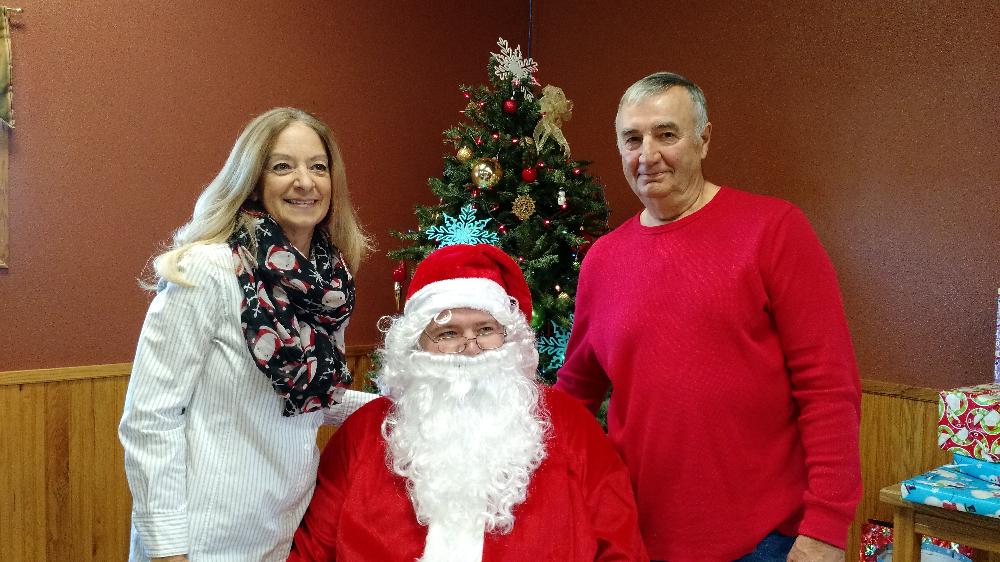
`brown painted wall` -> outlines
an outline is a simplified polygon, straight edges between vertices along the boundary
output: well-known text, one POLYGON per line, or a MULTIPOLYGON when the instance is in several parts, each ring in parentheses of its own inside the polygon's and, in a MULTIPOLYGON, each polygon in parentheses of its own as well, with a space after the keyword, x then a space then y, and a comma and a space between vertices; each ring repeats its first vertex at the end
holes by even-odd
POLYGON ((653 1, 587 2, 555 0, 536 4, 535 53, 543 70, 540 81, 561 86, 575 103, 574 118, 565 128, 575 157, 596 160, 595 171, 605 179, 615 226, 641 208, 621 177, 612 126, 619 96, 631 82, 655 70, 673 70, 698 82, 706 92, 714 130, 705 173, 711 181, 784 198, 800 206, 810 218, 837 267, 863 377, 938 388, 992 380, 997 287, 1000 280, 1000 5, 993 1, 950 3, 891 1, 804 2, 653 1))
POLYGON ((0 371, 130 361, 149 297, 134 282, 156 246, 189 217, 196 195, 219 169, 239 131, 251 117, 275 105, 294 105, 313 111, 332 126, 343 148, 349 183, 363 223, 378 238, 379 250, 360 270, 358 310, 347 335, 349 345, 378 343, 380 335, 373 326, 380 315, 392 312, 390 265, 383 253, 394 245, 387 230, 413 225, 412 205, 430 197, 425 179, 441 170, 441 131, 457 121, 462 104, 456 85, 485 80, 486 57, 500 35, 515 43, 527 42, 527 3, 314 1, 276 2, 232 0, 151 2, 41 0, 26 3, 13 31, 16 121, 10 164, 10 271, 0 272, 0 371))
MULTIPOLYGON (((13 135, 11 169, 11 270, 0 273, 0 371, 129 361, 148 298, 132 282, 157 244, 188 217, 195 195, 217 170, 242 125, 253 115, 276 104, 300 105, 329 121, 343 145, 350 183, 362 218, 381 245, 359 274, 359 310, 347 335, 350 345, 378 342, 374 321, 392 310, 388 229, 412 226, 412 204, 430 199, 424 180, 440 171, 440 132, 458 117, 457 84, 483 82, 485 61, 498 35, 525 44, 525 2, 382 7, 369 2, 181 2, 136 4, 106 0, 77 3, 76 11, 52 0, 27 4, 14 30, 17 129, 13 135)), ((853 1, 793 8, 764 2, 551 2, 535 3, 534 53, 542 82, 562 86, 577 108, 566 130, 576 157, 590 159, 606 183, 616 225, 640 208, 621 178, 611 126, 619 93, 636 78, 661 68, 678 71, 701 83, 708 95, 715 136, 705 170, 711 180, 789 199, 809 215, 838 268, 863 376, 937 388, 987 380, 991 374, 995 292, 1000 283, 1000 71, 1000 8, 993 2, 966 2, 958 12, 934 3, 853 1)))

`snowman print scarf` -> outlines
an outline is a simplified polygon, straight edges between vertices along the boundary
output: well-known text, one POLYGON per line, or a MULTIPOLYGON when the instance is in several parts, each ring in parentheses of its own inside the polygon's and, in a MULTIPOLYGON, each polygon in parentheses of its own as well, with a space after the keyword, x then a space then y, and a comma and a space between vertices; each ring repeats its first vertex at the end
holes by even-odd
POLYGON ((241 326, 251 355, 260 370, 269 378, 276 393, 284 399, 283 415, 288 416, 314 411, 337 403, 342 393, 336 386, 349 384, 351 380, 342 346, 338 344, 336 334, 349 319, 355 302, 354 280, 339 251, 329 240, 325 229, 319 228, 315 231, 310 250, 311 259, 305 258, 285 237, 279 225, 265 212, 244 208, 241 225, 228 241, 235 258, 237 277, 243 293, 241 304, 241 326))

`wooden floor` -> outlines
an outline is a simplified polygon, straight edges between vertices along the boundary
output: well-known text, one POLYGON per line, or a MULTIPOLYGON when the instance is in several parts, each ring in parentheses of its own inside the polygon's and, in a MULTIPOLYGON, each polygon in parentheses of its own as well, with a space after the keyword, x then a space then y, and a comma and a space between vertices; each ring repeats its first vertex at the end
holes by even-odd
MULTIPOLYGON (((0 373, 0 478, 0 560, 7 562, 106 562, 127 559, 130 497, 124 474, 123 454, 117 436, 117 426, 123 406, 130 364, 119 364, 77 368, 0 373)), ((847 560, 858 560, 860 524, 869 518, 891 519, 891 510, 878 502, 878 491, 882 487, 948 462, 948 455, 936 448, 937 391, 866 380, 863 385, 861 450, 865 491, 851 534, 847 560)), ((369 348, 349 349, 354 373, 365 373, 370 369, 369 348)), ((323 445, 333 430, 324 429, 318 437, 323 445)))

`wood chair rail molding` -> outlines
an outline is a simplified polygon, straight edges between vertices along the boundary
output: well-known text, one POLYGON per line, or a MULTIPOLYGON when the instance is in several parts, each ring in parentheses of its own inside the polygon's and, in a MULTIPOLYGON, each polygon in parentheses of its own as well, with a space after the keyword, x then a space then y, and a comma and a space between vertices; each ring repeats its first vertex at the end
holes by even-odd
POLYGON ((937 403, 939 395, 938 394, 939 390, 913 386, 900 383, 865 379, 862 379, 862 390, 863 394, 871 394, 917 401, 937 403))
MULTIPOLYGON (((0 386, 46 383, 130 376, 132 363, 115 363, 107 364, 11 371, 0 372, 0 386)), ((349 359, 367 356, 376 349, 376 345, 359 345, 357 346, 348 346, 346 355, 349 359)))

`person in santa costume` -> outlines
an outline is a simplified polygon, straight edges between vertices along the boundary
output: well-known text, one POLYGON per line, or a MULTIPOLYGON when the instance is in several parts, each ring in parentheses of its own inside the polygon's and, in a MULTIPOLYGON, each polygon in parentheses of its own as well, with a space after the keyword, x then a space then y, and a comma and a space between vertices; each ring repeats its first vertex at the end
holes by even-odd
POLYGON ((314 496, 293 541, 289 561, 469 562, 580 561, 647 561, 627 470, 592 416, 573 398, 536 381, 538 356, 531 327, 531 296, 521 270, 508 255, 490 245, 453 245, 435 251, 418 265, 409 288, 403 313, 388 326, 377 382, 384 396, 360 409, 338 430, 322 454, 314 496))

